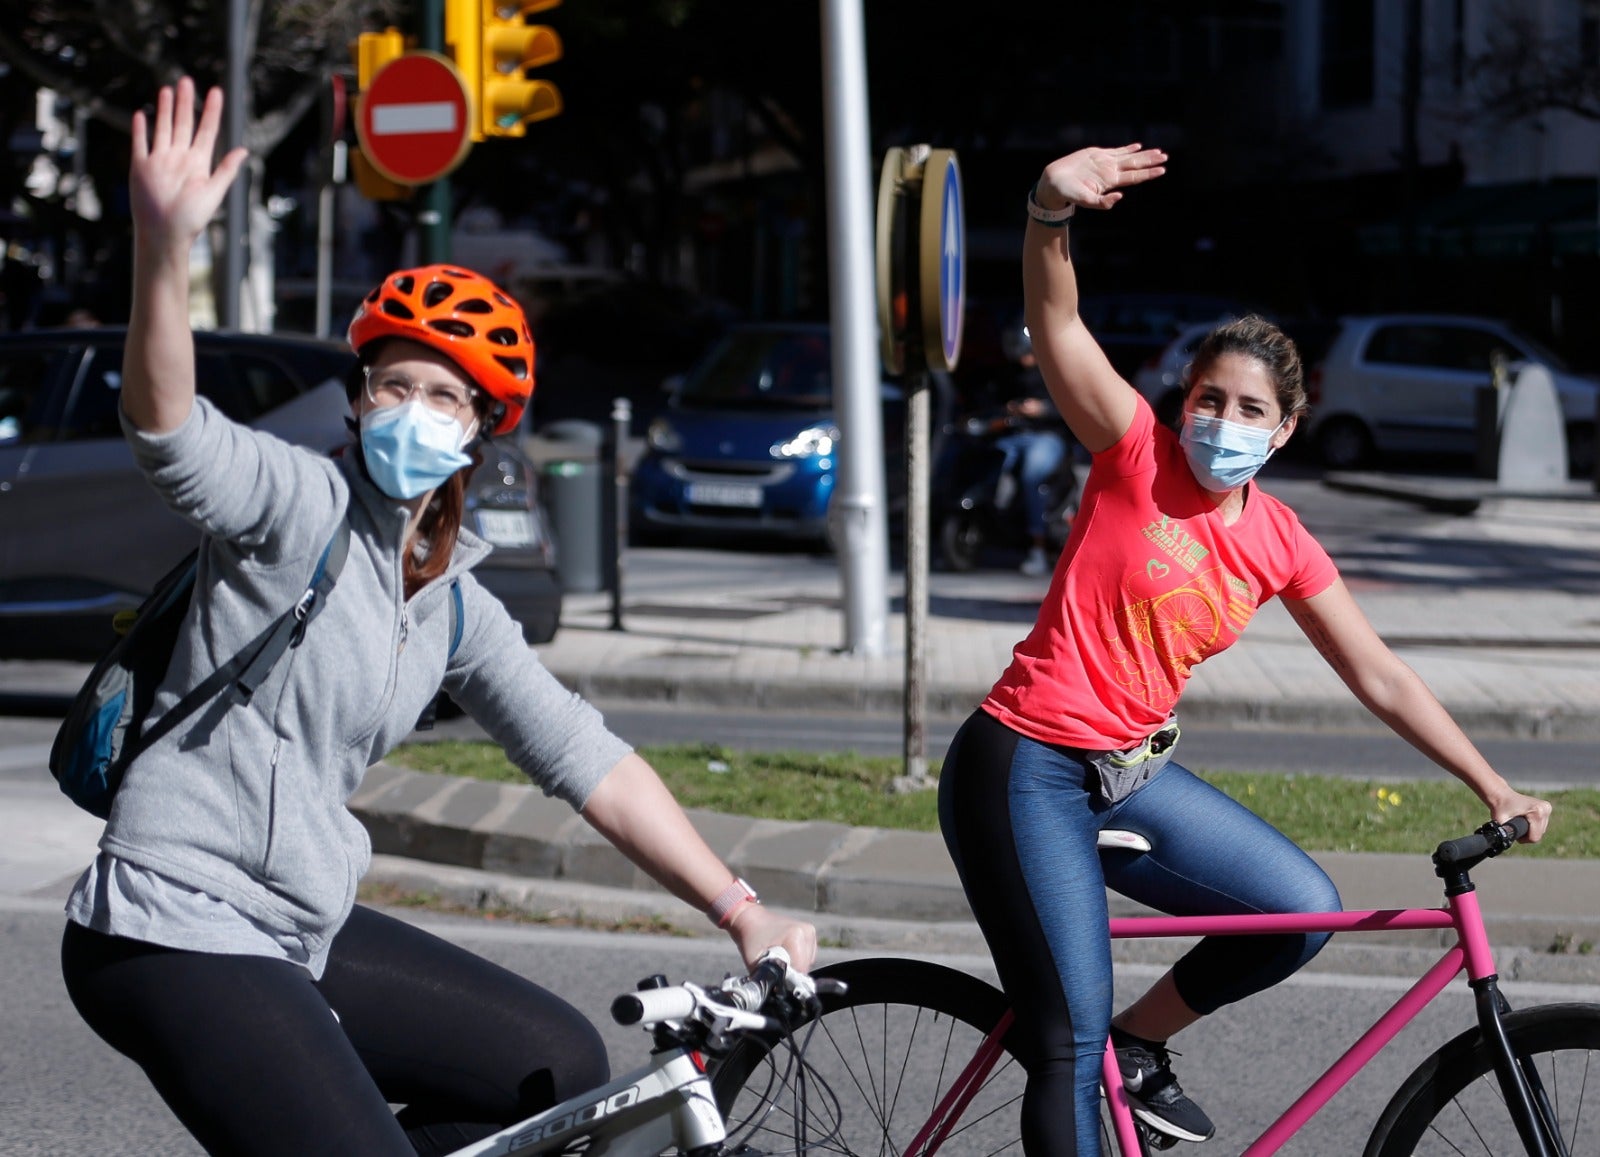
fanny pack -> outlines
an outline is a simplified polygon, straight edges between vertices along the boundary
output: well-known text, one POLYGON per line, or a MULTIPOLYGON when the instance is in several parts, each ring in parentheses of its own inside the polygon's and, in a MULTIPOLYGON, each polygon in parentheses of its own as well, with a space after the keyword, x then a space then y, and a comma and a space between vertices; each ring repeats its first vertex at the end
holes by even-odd
POLYGON ((1137 744, 1125 749, 1084 752, 1086 760, 1097 773, 1101 795, 1105 802, 1113 804, 1122 801, 1147 784, 1171 759, 1181 733, 1179 725, 1170 719, 1164 727, 1137 744))

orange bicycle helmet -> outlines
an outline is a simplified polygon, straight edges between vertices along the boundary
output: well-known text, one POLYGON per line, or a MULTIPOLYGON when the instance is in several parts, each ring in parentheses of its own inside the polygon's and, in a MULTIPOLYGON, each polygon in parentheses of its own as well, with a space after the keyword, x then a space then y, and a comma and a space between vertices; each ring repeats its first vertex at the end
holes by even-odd
POLYGON ((449 265, 439 264, 392 272, 361 302, 349 327, 347 339, 357 355, 372 342, 390 337, 417 341, 448 357, 499 403, 498 421, 491 417, 492 432, 499 435, 515 428, 534 388, 534 346, 522 308, 496 285, 478 273, 449 265))

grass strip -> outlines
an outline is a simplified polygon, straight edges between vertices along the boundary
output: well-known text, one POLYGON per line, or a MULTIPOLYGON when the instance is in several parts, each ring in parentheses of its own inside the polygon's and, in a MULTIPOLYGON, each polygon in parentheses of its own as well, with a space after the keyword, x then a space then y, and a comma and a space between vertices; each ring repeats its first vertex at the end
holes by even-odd
MULTIPOLYGON (((917 831, 938 831, 936 800, 932 791, 892 794, 888 785, 904 771, 900 757, 863 756, 855 753, 747 752, 707 743, 640 747, 683 806, 736 815, 794 821, 814 821, 917 831)), ((1196 769, 1207 781, 1250 808, 1307 850, 1430 854, 1441 840, 1467 834, 1485 821, 1483 805, 1462 785, 1451 780, 1398 782, 1300 774, 1247 773, 1196 769)), ((1541 844, 1518 847, 1517 855, 1563 858, 1600 858, 1600 790, 1578 788, 1545 793, 1556 808, 1550 830, 1541 844)), ((500 782, 527 782, 495 745, 486 742, 446 741, 402 746, 389 761, 412 769, 500 782)))

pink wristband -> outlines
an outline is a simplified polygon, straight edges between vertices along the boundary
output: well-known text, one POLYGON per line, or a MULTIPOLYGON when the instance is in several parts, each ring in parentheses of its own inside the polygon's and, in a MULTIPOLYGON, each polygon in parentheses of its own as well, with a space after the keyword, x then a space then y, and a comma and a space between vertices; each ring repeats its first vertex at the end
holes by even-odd
POLYGON ((731 925, 734 915, 748 903, 759 903, 759 897, 751 886, 741 878, 735 878, 712 903, 706 913, 709 919, 720 929, 726 929, 731 925))

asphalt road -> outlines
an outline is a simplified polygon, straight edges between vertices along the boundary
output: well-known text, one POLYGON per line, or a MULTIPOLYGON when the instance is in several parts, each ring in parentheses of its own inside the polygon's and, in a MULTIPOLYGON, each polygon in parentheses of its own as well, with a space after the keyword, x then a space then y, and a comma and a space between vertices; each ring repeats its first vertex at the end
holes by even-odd
MULTIPOLYGON (((898 756, 904 751, 904 721, 899 717, 668 709, 600 703, 610 728, 636 746, 708 742, 738 750, 855 751, 865 755, 898 756)), ((1184 728, 1180 759, 1193 770, 1310 774, 1399 781, 1449 778, 1446 773, 1391 733, 1377 731, 1344 733, 1230 729, 1195 725, 1184 728)), ((1490 762, 1526 789, 1600 786, 1600 772, 1591 743, 1485 738, 1478 744, 1490 762)), ((41 775, 58 720, 48 716, 5 716, 0 704, 0 778, 26 779, 41 775)), ((941 760, 959 721, 935 719, 927 722, 923 750, 931 761, 941 760)), ((483 730, 466 718, 439 721, 434 730, 413 736, 420 740, 485 738, 483 730)))
MULTIPOLYGON (((0 1155, 15 1157, 104 1152, 146 1152, 178 1157, 199 1152, 148 1088, 138 1070, 98 1041, 80 1021, 63 993, 56 962, 61 922, 58 905, 45 901, 0 899, 0 1134, 0 1155)), ((1400 981, 1323 974, 1294 980, 1202 1022, 1180 1038, 1179 1072, 1186 1088, 1219 1123, 1216 1153, 1237 1153, 1398 996, 1400 981)), ((609 934, 426 916, 417 922, 557 991, 596 1021, 606 1040, 616 1073, 642 1064, 648 1045, 641 1031, 615 1026, 607 1013, 612 998, 651 973, 662 972, 672 980, 715 981, 738 962, 725 942, 609 934)), ((1456 984, 1383 1054, 1283 1153, 1308 1157, 1358 1152, 1388 1095, 1427 1052, 1471 1022, 1470 995, 1456 984)), ((1594 989, 1507 985, 1508 996, 1519 1006, 1549 1000, 1596 999, 1594 989)), ((1117 1001, 1130 1000, 1159 970, 1152 966, 1130 966, 1119 978, 1117 1001)), ((944 956, 946 964, 993 981, 986 959, 944 956)))
MULTIPOLYGON (((855 751, 864 755, 897 756, 904 752, 905 721, 899 717, 791 712, 780 714, 702 709, 663 708, 599 703, 610 729, 637 746, 708 742, 737 750, 855 751)), ((1193 770, 1307 774, 1401 781, 1448 779, 1450 775, 1391 733, 1237 729, 1192 725, 1184 727, 1179 759, 1193 770)), ((1600 787, 1600 773, 1592 743, 1485 738, 1479 745, 1489 761, 1526 788, 1600 787)), ((960 720, 934 719, 926 723, 923 752, 931 761, 941 760, 960 720)), ((485 733, 468 719, 442 720, 432 732, 417 734, 414 739, 482 739, 485 733)))

